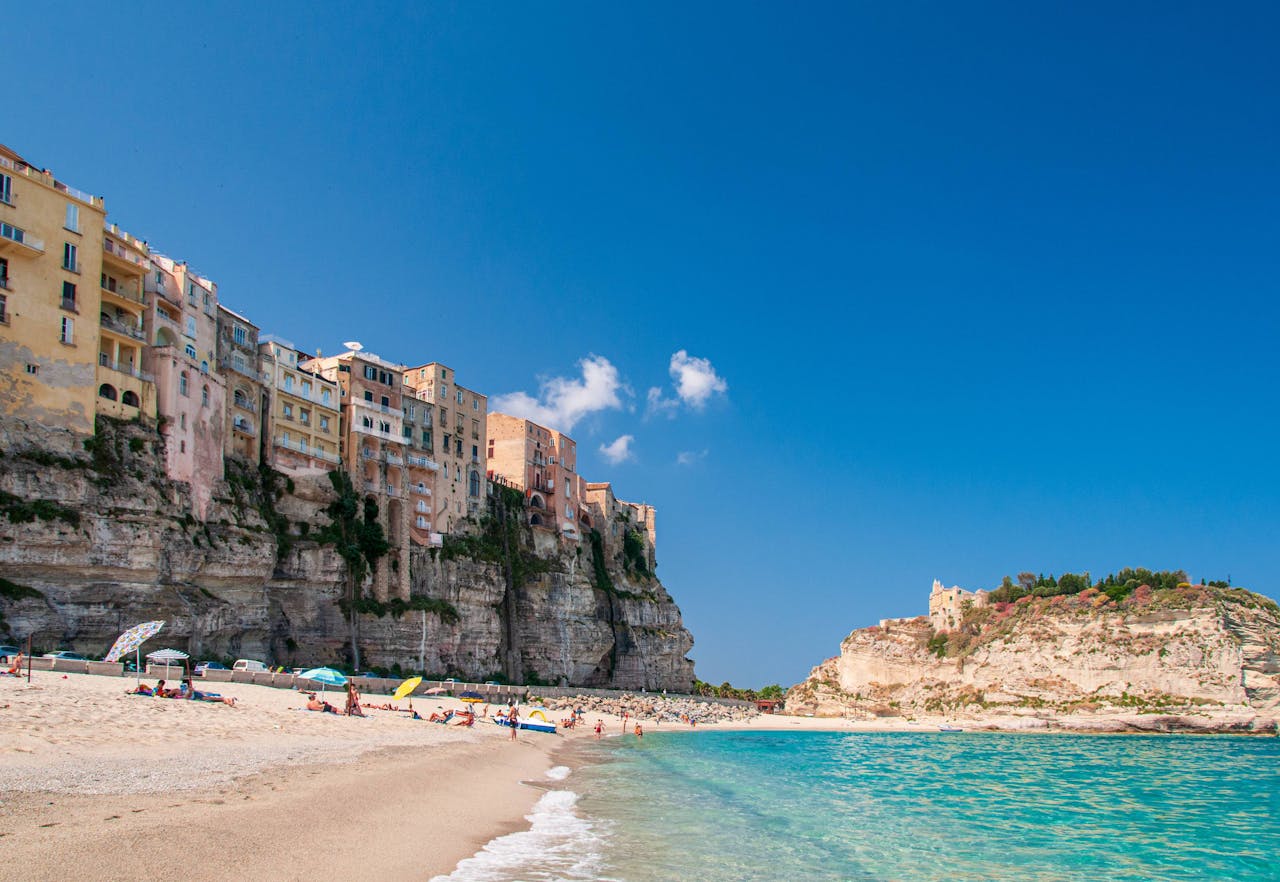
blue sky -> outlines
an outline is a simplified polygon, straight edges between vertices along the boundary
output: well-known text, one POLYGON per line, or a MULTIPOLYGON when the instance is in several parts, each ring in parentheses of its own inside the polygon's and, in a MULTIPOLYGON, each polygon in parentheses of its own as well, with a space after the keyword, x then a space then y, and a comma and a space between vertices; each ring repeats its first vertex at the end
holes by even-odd
POLYGON ((924 610, 931 580, 990 588, 1007 572, 1177 567, 1277 595, 1280 541, 1276 341, 1280 227, 1278 14, 1274 6, 976 4, 644 5, 631 11, 594 4, 435 4, 361 13, 348 4, 253 4, 177 9, 156 2, 131 8, 51 4, 4 49, 11 76, 0 140, 77 187, 105 195, 112 220, 217 280, 224 302, 305 348, 333 352, 353 337, 388 359, 451 363, 463 383, 495 396, 521 393, 573 422, 582 474, 659 508, 659 573, 685 612, 700 678, 746 685, 798 681, 855 627, 924 610))

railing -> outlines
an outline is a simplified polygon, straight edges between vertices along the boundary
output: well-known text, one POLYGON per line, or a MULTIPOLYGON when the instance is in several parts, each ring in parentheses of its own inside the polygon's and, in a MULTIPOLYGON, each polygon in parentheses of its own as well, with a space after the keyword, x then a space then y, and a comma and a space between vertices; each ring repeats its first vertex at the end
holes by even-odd
POLYGON ((104 252, 112 255, 126 262, 134 264, 141 271, 145 271, 148 263, 147 259, 140 254, 114 242, 108 238, 104 238, 104 252))
POLYGON ((103 203, 102 197, 95 197, 67 185, 22 162, 16 162, 5 157, 0 157, 0 167, 7 168, 32 179, 38 179, 47 184, 51 184, 55 189, 68 194, 87 203, 101 207, 103 203))
MULTIPOLYGON (((109 316, 104 314, 100 316, 100 324, 102 328, 131 337, 145 343, 146 339, 144 329, 129 326, 109 316)), ((70 307, 64 301, 63 308, 70 308, 74 309, 74 302, 71 302, 70 307)))
POLYGON ((252 423, 242 418, 236 417, 233 421, 233 430, 239 431, 243 433, 252 435, 256 434, 252 423))
POLYGON ((25 230, 6 223, 0 223, 0 236, 40 252, 44 252, 45 244, 43 240, 28 234, 25 230))
POLYGON ((156 317, 160 320, 171 324, 176 327, 180 327, 178 320, 162 310, 156 308, 155 313, 156 317))
POLYGON ((410 485, 410 491, 414 494, 428 497, 432 495, 432 490, 424 485, 416 484, 414 485, 410 485))
POLYGON ((432 508, 430 504, 419 502, 415 506, 415 511, 421 513, 428 514, 432 512, 432 508))
POLYGON ((402 416, 402 411, 393 408, 389 406, 372 402, 359 398, 353 398, 353 402, 360 406, 386 414, 398 416, 402 416))
POLYGON ((242 398, 233 398, 233 405, 252 413, 256 413, 256 409, 254 403, 246 398, 240 397, 242 398))
POLYGON ((405 463, 402 457, 394 453, 388 452, 385 457, 387 463, 391 465, 401 466, 405 463))
POLYGON ((426 457, 413 454, 407 454, 407 459, 410 466, 414 466, 424 468, 431 470, 439 470, 438 464, 426 457))
POLYGON ((356 423, 352 425, 352 429, 358 433, 369 435, 397 443, 403 443, 403 439, 390 432, 385 432, 376 428, 363 426, 362 424, 356 423))
POLYGON ((99 353, 99 366, 149 382, 153 381, 152 376, 137 369, 130 363, 124 363, 112 360, 106 353, 99 353))
POLYGON ((141 305, 145 305, 146 301, 142 293, 125 286, 119 285, 112 287, 106 284, 102 284, 102 290, 129 301, 137 303, 141 305))
POLYGON ((280 437, 275 439, 275 445, 280 448, 300 453, 313 458, 328 462, 336 463, 340 460, 337 455, 305 445, 301 442, 296 442, 280 437))
POLYGON ((380 460, 382 456, 381 452, 372 450, 366 447, 361 449, 361 457, 367 459, 380 460))

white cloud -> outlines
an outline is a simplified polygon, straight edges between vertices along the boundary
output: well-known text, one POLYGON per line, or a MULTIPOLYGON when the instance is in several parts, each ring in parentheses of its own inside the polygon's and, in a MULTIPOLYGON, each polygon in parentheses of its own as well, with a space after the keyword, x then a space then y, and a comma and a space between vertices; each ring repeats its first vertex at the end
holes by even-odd
POLYGON ((664 415, 670 418, 674 418, 678 411, 680 403, 677 398, 666 398, 659 387, 651 387, 647 392, 646 418, 656 415, 664 415))
POLYGON ((686 350, 680 350, 672 355, 669 370, 674 381, 677 394, 685 404, 696 410, 701 410, 712 396, 726 393, 728 388, 727 382, 719 376, 708 359, 689 356, 686 350))
POLYGON ((491 403, 491 409, 528 419, 559 431, 570 432, 580 420, 598 411, 623 408, 621 394, 630 392, 619 377, 618 370, 605 357, 590 355, 579 362, 582 373, 581 378, 555 377, 541 382, 537 399, 522 391, 496 396, 491 403))
POLYGON ((610 464, 616 465, 634 459, 631 447, 635 437, 629 434, 624 434, 608 445, 601 444, 599 448, 600 452, 610 464))
POLYGON ((709 452, 705 449, 699 452, 689 451, 682 451, 678 453, 676 460, 678 465, 687 466, 691 466, 706 458, 709 452))

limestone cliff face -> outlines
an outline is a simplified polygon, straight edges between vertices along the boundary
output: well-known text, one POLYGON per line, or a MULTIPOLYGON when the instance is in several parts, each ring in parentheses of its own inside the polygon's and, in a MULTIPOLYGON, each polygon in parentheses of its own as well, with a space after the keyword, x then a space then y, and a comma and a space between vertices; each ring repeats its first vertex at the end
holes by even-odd
POLYGON ((926 618, 893 621, 852 632, 842 643, 840 655, 822 663, 788 695, 787 709, 824 715, 869 714, 884 716, 952 715, 958 713, 1069 713, 1112 711, 1147 713, 1250 711, 1274 717, 1280 712, 1280 612, 1273 601, 1241 590, 1186 586, 1165 591, 1142 591, 1118 604, 1093 591, 1074 597, 1032 598, 972 612, 956 631, 936 633, 926 618))
MULTIPOLYGON (((232 470, 216 491, 205 523, 193 519, 185 485, 169 482, 157 471, 159 435, 134 425, 107 423, 88 454, 76 436, 43 433, 36 427, 8 425, 0 429, 0 531, 0 639, 30 634, 43 649, 69 647, 100 657, 124 627, 152 618, 168 622, 159 643, 185 649, 199 657, 253 657, 287 665, 338 662, 350 658, 349 629, 339 603, 345 571, 333 550, 308 538, 326 521, 322 513, 331 492, 326 479, 296 480, 290 491, 273 498, 249 470, 232 470)), ((412 597, 442 601, 432 609, 359 616, 362 664, 478 680, 514 670, 521 680, 575 685, 688 691, 693 682, 692 640, 670 595, 657 580, 630 575, 618 559, 603 562, 611 577, 607 590, 598 584, 588 549, 578 550, 524 527, 518 537, 526 552, 540 562, 536 572, 510 588, 499 563, 419 549, 410 556, 412 597)))

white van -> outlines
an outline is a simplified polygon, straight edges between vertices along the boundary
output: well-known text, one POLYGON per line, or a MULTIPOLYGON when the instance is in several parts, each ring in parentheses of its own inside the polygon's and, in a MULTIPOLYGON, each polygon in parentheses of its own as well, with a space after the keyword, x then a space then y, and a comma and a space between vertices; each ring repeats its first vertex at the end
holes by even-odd
POLYGON ((267 665, 260 661, 249 659, 238 659, 233 666, 233 670, 237 671, 258 672, 268 672, 267 665))

